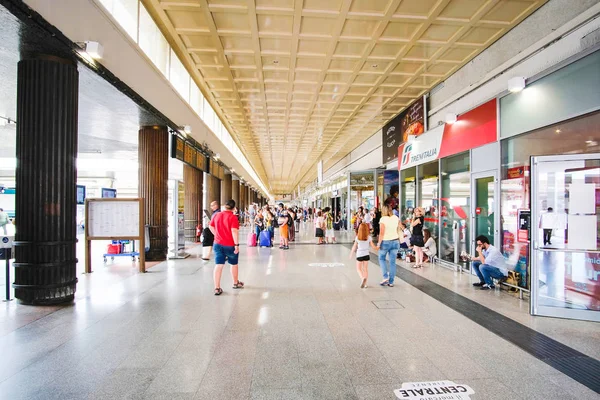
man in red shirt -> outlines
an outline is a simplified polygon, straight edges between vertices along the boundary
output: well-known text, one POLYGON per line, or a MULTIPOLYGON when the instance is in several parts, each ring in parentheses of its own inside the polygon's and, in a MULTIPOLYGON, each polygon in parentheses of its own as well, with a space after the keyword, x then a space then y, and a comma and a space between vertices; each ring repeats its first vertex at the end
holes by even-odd
POLYGON ((209 228, 215 237, 213 247, 215 254, 214 285, 215 285, 214 294, 221 295, 223 291, 220 284, 223 268, 226 260, 230 263, 232 277, 234 282, 233 289, 240 289, 244 287, 244 283, 238 280, 239 230, 239 220, 234 214, 235 200, 228 200, 225 204, 225 210, 221 212, 214 214, 211 220, 209 228))

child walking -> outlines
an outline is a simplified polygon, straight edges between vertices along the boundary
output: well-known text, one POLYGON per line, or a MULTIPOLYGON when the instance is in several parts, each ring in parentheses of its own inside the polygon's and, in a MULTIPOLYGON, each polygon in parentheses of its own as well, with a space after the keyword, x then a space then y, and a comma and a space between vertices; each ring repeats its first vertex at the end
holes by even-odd
POLYGON ((366 223, 361 223, 358 228, 358 232, 351 252, 350 257, 356 252, 357 267, 357 271, 361 280, 361 288, 367 288, 368 272, 368 264, 370 259, 369 252, 369 246, 376 250, 378 249, 373 242, 370 233, 369 225, 366 223))

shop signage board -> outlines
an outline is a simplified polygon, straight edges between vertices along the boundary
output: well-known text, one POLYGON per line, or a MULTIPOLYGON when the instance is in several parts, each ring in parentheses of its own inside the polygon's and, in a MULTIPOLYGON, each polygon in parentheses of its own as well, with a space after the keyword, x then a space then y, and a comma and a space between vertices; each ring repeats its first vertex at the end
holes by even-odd
POLYGON ((401 144, 406 142, 409 136, 418 136, 425 132, 425 97, 422 97, 413 103, 382 128, 383 141, 382 139, 383 162, 387 163, 398 157, 397 149, 401 144))
POLYGON ((424 133, 410 142, 398 146, 398 165, 400 170, 405 169, 463 152, 493 142, 497 141, 497 114, 496 99, 482 105, 458 117, 455 123, 441 125, 424 133))
POLYGON ((420 400, 469 400, 471 395, 476 392, 469 386, 462 384, 458 384, 451 381, 434 381, 430 382, 415 382, 403 383, 401 388, 393 391, 397 399, 420 400))

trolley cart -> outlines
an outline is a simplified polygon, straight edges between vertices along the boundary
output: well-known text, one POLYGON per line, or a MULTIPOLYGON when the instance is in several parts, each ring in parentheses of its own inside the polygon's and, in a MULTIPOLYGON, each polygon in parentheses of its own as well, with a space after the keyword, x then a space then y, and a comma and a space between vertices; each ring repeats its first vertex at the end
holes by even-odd
POLYGON ((137 256, 139 261, 139 252, 135 251, 135 241, 125 240, 113 240, 107 247, 107 253, 103 254, 104 263, 106 263, 109 256, 113 262, 115 257, 131 257, 135 263, 137 256), (125 252, 124 250, 126 245, 130 244, 131 242, 132 248, 130 252, 125 252))

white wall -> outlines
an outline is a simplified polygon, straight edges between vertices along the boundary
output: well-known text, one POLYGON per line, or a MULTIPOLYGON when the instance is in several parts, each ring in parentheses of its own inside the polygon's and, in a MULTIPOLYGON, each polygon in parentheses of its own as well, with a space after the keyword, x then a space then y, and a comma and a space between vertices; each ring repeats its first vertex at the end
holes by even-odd
POLYGON ((336 175, 350 171, 356 171, 376 168, 382 166, 383 162, 382 157, 382 138, 381 129, 373 135, 351 152, 335 164, 324 173, 324 181, 336 175))

